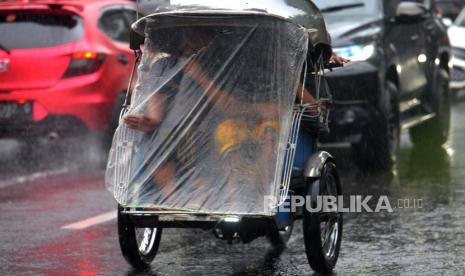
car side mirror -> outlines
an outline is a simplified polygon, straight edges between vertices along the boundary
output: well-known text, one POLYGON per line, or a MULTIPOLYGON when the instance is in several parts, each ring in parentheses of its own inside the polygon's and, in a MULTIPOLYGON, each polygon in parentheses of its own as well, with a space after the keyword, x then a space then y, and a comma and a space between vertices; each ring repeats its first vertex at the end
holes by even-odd
POLYGON ((145 41, 145 37, 142 36, 131 28, 129 37, 130 39, 129 43, 130 49, 136 51, 136 50, 140 50, 145 41))
POLYGON ((415 23, 419 22, 423 20, 427 17, 428 13, 428 10, 425 5, 419 3, 411 2, 402 2, 398 4, 396 12, 396 22, 407 23, 415 23))

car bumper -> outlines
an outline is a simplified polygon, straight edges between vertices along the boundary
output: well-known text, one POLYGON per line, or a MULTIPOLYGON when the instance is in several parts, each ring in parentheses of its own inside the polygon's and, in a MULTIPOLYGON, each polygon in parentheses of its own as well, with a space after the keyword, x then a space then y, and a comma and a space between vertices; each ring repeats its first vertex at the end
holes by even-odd
POLYGON ((379 113, 375 108, 374 102, 376 102, 379 86, 378 69, 367 62, 360 62, 335 71, 327 74, 328 84, 334 100, 330 117, 330 133, 322 137, 321 142, 326 144, 335 143, 349 143, 353 144, 361 141, 362 135, 365 128, 377 117, 379 113))
POLYGON ((26 102, 32 105, 32 111, 29 120, 15 120, 14 117, 6 119, 0 120, 0 135, 4 136, 17 136, 21 135, 30 136, 41 135, 53 132, 57 132, 63 134, 74 134, 75 131, 89 130, 94 131, 104 130, 108 126, 113 106, 113 100, 111 95, 107 95, 102 90, 102 85, 99 84, 99 75, 90 75, 60 81, 52 87, 45 89, 16 90, 0 93, 0 102, 26 102))
POLYGON ((363 131, 370 122, 373 117, 373 111, 371 111, 368 102, 362 101, 356 102, 334 104, 333 111, 330 116, 330 121, 329 126, 330 132, 326 135, 322 137, 321 141, 324 143, 348 143, 353 144, 361 141, 363 131))

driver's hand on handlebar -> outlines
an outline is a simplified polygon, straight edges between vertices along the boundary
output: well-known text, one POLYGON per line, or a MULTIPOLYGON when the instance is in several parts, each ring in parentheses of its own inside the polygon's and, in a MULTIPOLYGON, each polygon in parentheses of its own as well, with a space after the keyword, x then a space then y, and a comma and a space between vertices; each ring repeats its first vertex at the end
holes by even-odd
POLYGON ((337 54, 333 52, 329 62, 333 64, 340 65, 342 65, 346 63, 350 62, 350 60, 336 55, 337 54))
POLYGON ((123 118, 124 123, 126 124, 128 128, 141 131, 145 133, 150 133, 155 129, 159 122, 155 119, 144 115, 128 115, 123 118))

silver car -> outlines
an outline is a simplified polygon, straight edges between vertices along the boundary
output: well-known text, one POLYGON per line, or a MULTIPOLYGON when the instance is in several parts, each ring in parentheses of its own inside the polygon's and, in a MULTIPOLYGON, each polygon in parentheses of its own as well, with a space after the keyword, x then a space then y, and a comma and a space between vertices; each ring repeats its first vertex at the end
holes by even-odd
POLYGON ((451 89, 457 92, 465 88, 465 34, 465 10, 464 8, 455 21, 450 27, 448 31, 453 51, 453 57, 452 61, 453 67, 453 71, 451 85, 451 89))

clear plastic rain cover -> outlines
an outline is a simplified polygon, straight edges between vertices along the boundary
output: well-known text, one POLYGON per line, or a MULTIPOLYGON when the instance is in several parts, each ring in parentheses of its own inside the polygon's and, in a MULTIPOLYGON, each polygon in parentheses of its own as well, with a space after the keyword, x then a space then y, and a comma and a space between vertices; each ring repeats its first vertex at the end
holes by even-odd
POLYGON ((230 16, 206 20, 177 16, 170 19, 170 24, 162 24, 164 20, 147 19, 142 31, 146 36, 142 60, 138 69, 138 80, 132 95, 132 104, 121 120, 115 135, 107 166, 106 184, 117 200, 123 206, 215 214, 241 214, 272 215, 264 206, 265 196, 278 196, 282 175, 284 157, 298 83, 307 52, 308 38, 305 30, 291 23, 271 17, 246 17, 230 16))

